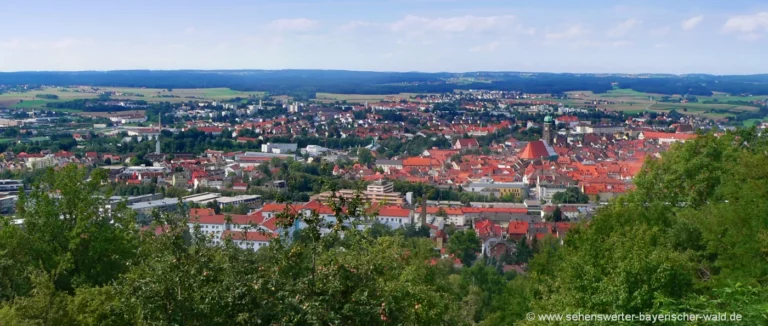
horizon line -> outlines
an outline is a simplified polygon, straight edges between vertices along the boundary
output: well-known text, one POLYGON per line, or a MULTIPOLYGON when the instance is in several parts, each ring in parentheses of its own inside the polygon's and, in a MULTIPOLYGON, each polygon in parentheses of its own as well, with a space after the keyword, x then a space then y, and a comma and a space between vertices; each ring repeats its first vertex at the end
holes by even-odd
POLYGON ((7 71, 0 71, 0 74, 35 73, 99 73, 122 72, 226 72, 249 71, 318 71, 341 72, 381 73, 404 74, 412 73, 427 74, 462 74, 485 73, 526 74, 550 74, 575 75, 664 75, 681 77, 695 75, 720 76, 753 76, 768 75, 768 73, 738 74, 719 74, 698 72, 686 73, 650 72, 637 73, 617 72, 558 72, 536 71, 493 70, 459 71, 435 71, 435 72, 411 70, 411 71, 369 70, 335 69, 301 68, 266 69, 250 68, 209 69, 115 69, 101 70, 97 69, 75 70, 29 70, 7 71))

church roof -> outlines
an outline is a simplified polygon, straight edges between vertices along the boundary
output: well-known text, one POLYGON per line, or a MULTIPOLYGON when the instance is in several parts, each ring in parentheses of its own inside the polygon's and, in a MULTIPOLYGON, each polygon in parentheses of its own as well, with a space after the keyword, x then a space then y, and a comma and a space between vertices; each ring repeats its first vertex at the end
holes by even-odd
POLYGON ((532 141, 528 143, 521 153, 520 157, 521 159, 532 160, 539 159, 545 157, 549 157, 557 155, 552 147, 548 146, 542 141, 532 141))

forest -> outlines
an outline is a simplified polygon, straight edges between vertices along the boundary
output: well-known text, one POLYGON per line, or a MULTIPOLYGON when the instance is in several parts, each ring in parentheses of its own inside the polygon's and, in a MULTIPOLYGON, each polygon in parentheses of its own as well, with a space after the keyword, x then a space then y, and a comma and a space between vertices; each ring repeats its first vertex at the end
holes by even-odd
MULTIPOLYGON (((257 252, 241 249, 228 240, 223 246, 211 246, 211 239, 198 228, 189 229, 186 213, 154 214, 154 228, 144 231, 136 227, 134 213, 123 206, 102 215, 105 170, 89 172, 72 165, 40 174, 31 192, 20 196, 17 219, 24 219, 23 228, 9 218, 0 219, 0 324, 5 325, 380 325, 544 325, 550 323, 526 320, 526 313, 739 313, 745 325, 768 325, 768 200, 768 139, 750 128, 717 136, 710 134, 674 147, 659 159, 649 159, 635 180, 637 189, 602 207, 592 221, 571 228, 562 244, 551 237, 530 243, 519 241, 516 254, 499 260, 475 256, 480 241, 474 231, 445 230, 450 236, 446 251, 459 257, 464 267, 456 270, 451 260, 439 260, 433 242, 417 229, 397 233, 375 224, 364 232, 341 223, 328 225, 316 214, 301 217, 308 226, 297 233, 282 235, 257 252), (501 265, 506 262, 527 263, 527 273, 503 272, 501 265), (323 235, 319 229, 330 226, 331 232, 323 235)), ((331 206, 339 222, 365 219, 359 198, 331 206)), ((288 209, 277 217, 282 228, 288 231, 300 217, 288 209)))
POLYGON ((200 88, 225 87, 242 91, 266 91, 273 95, 291 95, 300 98, 314 98, 316 92, 351 94, 445 93, 460 89, 513 90, 537 94, 557 94, 569 91, 591 91, 595 93, 603 93, 614 88, 614 83, 620 88, 630 89, 640 92, 667 94, 712 95, 713 91, 734 94, 768 95, 768 75, 727 76, 705 75, 663 75, 641 76, 551 73, 487 72, 457 73, 379 72, 328 70, 184 70, 170 71, 126 70, 98 72, 89 71, 73 72, 12 72, 0 73, 0 85, 46 85, 63 86, 78 85, 124 87, 143 87, 169 89, 178 88, 200 88), (472 77, 486 79, 490 82, 455 83, 450 81, 456 77, 472 77))

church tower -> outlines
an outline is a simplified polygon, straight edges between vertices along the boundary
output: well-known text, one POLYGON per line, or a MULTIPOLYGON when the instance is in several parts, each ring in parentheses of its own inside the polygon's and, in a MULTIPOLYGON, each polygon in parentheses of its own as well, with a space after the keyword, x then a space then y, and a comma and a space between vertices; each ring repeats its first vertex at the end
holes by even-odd
POLYGON ((554 139, 554 135, 553 131, 554 127, 554 123, 553 118, 549 115, 547 115, 544 120, 543 131, 543 136, 542 134, 543 141, 547 144, 551 146, 553 143, 554 139))

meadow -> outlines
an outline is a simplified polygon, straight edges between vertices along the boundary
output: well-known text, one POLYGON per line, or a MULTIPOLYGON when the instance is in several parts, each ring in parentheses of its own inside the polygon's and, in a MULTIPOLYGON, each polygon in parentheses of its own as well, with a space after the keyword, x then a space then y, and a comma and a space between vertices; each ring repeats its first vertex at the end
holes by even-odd
MULTIPOLYGON (((57 87, 25 92, 12 92, 0 94, 0 106, 25 109, 43 109, 50 110, 45 105, 50 102, 63 102, 78 99, 85 99, 98 98, 100 92, 115 92, 113 99, 154 102, 171 102, 175 103, 193 100, 202 100, 221 101, 239 97, 243 98, 264 96, 266 92, 245 92, 237 91, 226 88, 173 89, 139 88, 104 87, 57 87), (41 99, 36 95, 50 95, 57 95, 59 99, 41 99)), ((55 111, 73 111, 64 109, 51 109, 55 111)))
MULTIPOLYGON (((743 105, 739 103, 730 104, 727 102, 747 102, 765 100, 767 96, 730 96, 722 93, 711 96, 697 96, 699 102, 682 103, 674 102, 662 102, 658 101, 665 95, 639 92, 628 89, 615 89, 603 94, 595 94, 589 91, 581 91, 567 92, 569 100, 552 100, 568 105, 580 105, 587 101, 606 101, 610 104, 600 104, 599 107, 611 110, 629 113, 637 113, 645 111, 666 112, 673 110, 685 115, 700 115, 715 119, 720 119, 726 117, 728 113, 714 112, 710 110, 726 110, 733 113, 744 112, 753 112, 758 110, 758 106, 743 105), (702 103, 714 100, 718 103, 702 103)), ((681 96, 674 94, 673 98, 681 96)))

